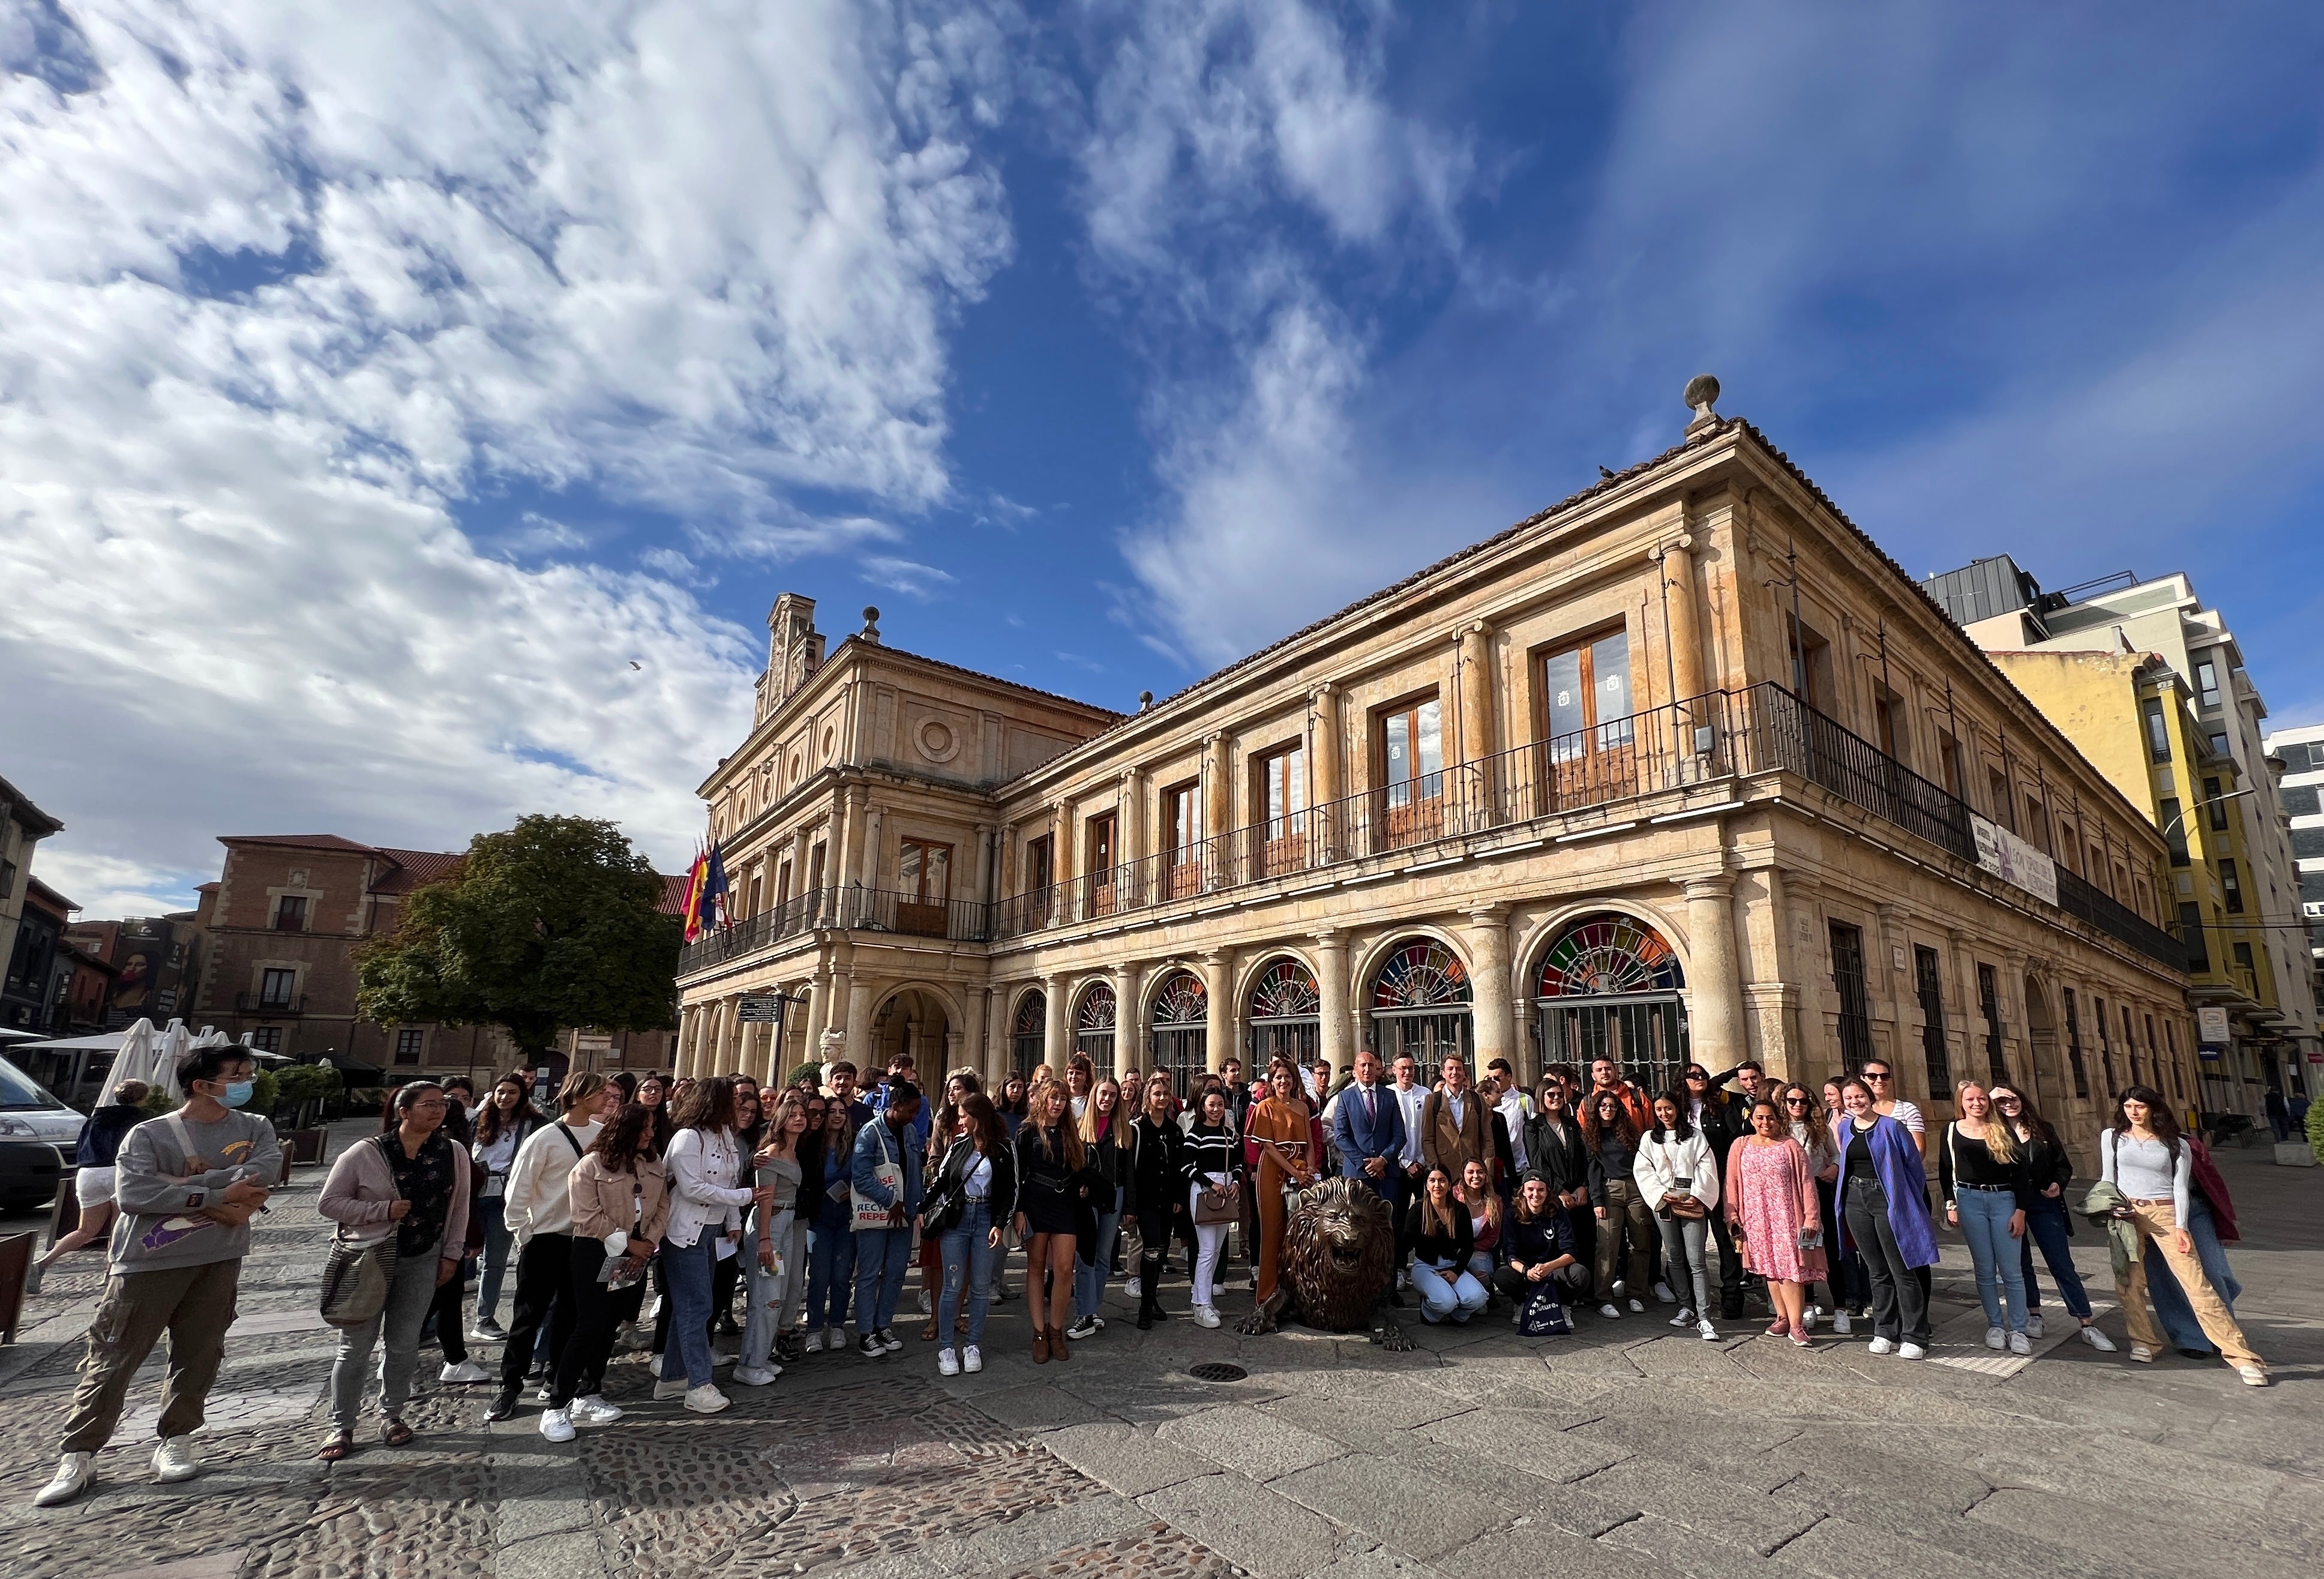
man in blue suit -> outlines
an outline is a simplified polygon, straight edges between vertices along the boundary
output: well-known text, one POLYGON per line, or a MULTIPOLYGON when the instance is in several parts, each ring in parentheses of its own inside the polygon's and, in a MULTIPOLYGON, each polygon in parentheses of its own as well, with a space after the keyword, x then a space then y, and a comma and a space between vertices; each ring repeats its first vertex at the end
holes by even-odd
POLYGON ((1342 1092, 1333 1109, 1332 1134, 1343 1175, 1368 1183, 1393 1206, 1406 1136, 1401 1109, 1394 1093, 1385 1085, 1378 1056, 1368 1048, 1356 1054, 1353 1085, 1342 1092))

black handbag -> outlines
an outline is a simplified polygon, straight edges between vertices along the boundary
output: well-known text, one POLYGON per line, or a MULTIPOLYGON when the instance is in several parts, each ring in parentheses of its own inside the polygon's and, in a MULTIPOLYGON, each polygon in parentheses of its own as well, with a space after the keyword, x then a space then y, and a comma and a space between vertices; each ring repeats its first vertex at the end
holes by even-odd
MULTIPOLYGON (((318 1312, 327 1324, 337 1328, 357 1329, 378 1317, 384 1306, 399 1256, 397 1225, 391 1220, 387 1235, 383 1241, 361 1242, 346 1240, 343 1227, 329 1248, 322 1279, 318 1312)), ((378 1140, 383 1157, 388 1140, 383 1136, 378 1140)))
POLYGON ((955 1227, 965 1211, 965 1167, 954 1168, 954 1159, 964 1147, 973 1157, 975 1149, 973 1141, 964 1139, 955 1141, 939 1166, 938 1178, 923 1197, 921 1231, 924 1238, 936 1238, 955 1227))

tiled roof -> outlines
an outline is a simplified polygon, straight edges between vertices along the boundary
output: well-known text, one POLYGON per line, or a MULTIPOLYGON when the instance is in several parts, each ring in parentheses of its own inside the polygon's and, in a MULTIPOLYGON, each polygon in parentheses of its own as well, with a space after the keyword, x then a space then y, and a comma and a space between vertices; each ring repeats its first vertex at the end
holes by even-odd
POLYGON ((395 869, 383 874, 373 885, 373 892, 383 894, 402 894, 423 884, 455 877, 465 863, 465 853, 441 853, 381 847, 375 852, 394 863, 395 869))
POLYGON ((658 908, 661 913, 681 917, 685 912, 689 880, 688 875, 665 875, 661 878, 664 884, 663 897, 658 908))
POLYGON ((306 848, 367 854, 376 853, 373 847, 330 834, 309 835, 219 836, 219 842, 229 845, 249 845, 306 848))

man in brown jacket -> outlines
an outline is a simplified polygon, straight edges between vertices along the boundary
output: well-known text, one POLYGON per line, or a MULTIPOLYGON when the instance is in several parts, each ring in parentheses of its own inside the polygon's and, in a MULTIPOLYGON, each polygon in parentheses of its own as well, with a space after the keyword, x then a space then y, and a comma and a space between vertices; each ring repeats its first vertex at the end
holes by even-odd
POLYGON ((1423 1173, 1441 1166, 1457 1187, 1466 1165, 1471 1160, 1481 1161, 1490 1169, 1494 1156, 1485 1102, 1471 1085, 1465 1059, 1457 1054, 1443 1058, 1440 1072, 1441 1085, 1424 1100, 1421 1121, 1423 1173))

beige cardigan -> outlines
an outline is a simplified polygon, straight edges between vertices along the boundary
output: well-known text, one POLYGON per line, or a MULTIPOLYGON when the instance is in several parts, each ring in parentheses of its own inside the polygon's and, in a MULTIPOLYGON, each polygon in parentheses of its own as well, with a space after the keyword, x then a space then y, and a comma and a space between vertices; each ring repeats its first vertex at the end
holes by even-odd
POLYGON ((576 1239, 600 1242, 617 1230, 630 1234, 633 1244, 650 1243, 661 1239, 669 1217, 670 1205, 666 1171, 661 1159, 641 1156, 634 1159, 634 1172, 609 1170, 603 1159, 593 1153, 574 1165, 570 1177, 571 1232, 576 1239), (643 1229, 636 1227, 641 1205, 643 1229))

